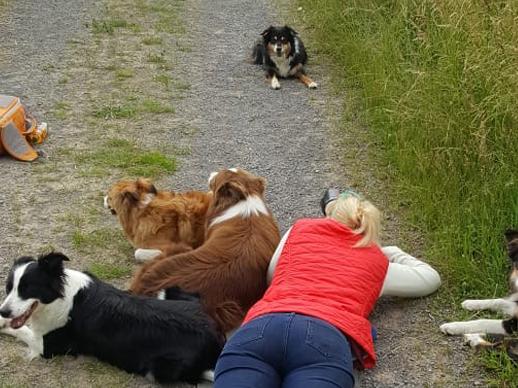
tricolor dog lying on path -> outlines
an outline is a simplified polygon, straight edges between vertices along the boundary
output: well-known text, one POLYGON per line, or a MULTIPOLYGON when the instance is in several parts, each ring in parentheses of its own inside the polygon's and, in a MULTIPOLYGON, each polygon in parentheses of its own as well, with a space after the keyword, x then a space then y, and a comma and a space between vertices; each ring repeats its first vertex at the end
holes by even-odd
POLYGON ((306 73, 304 68, 307 62, 308 57, 304 45, 297 32, 288 26, 280 27, 271 26, 261 33, 262 38, 256 44, 253 51, 253 60, 255 64, 262 65, 272 89, 280 89, 280 85, 278 77, 284 78, 293 77, 297 78, 305 85, 309 88, 314 89, 318 86, 306 73))

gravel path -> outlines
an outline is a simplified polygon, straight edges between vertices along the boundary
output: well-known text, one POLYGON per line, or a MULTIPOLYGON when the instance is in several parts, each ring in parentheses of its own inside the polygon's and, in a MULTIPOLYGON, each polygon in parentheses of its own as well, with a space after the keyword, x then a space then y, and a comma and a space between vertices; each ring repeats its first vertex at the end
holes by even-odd
MULTIPOLYGON (((282 90, 273 92, 264 80, 261 69, 247 62, 252 44, 263 29, 283 20, 267 0, 186 0, 183 17, 187 32, 180 38, 183 46, 191 49, 180 51, 174 68, 175 76, 191 85, 184 99, 176 102, 176 117, 171 126, 184 126, 192 135, 188 137, 171 127, 163 141, 191 149, 190 153, 182 158, 179 170, 174 176, 164 178, 160 185, 179 189, 204 188, 210 172, 220 168, 238 166, 268 178, 267 200, 284 232, 298 217, 318 215, 318 201, 324 188, 330 185, 355 184, 381 205, 387 200, 381 184, 371 172, 378 167, 365 157, 364 147, 376 147, 360 143, 365 130, 353 122, 347 134, 334 131, 339 112, 329 90, 324 68, 310 50, 310 73, 321 87, 310 91, 294 80, 281 81, 282 90)), ((36 115, 43 115, 62 99, 58 85, 59 72, 48 71, 54 67, 59 68, 67 40, 85 35, 85 24, 99 3, 83 0, 47 0, 44 7, 32 0, 14 0, 8 6, 7 17, 0 19, 0 35, 9 37, 0 52, 0 93, 19 95, 36 115), (17 61, 22 55, 26 63, 17 61)), ((440 335, 428 300, 408 301, 384 300, 376 310, 373 319, 379 330, 378 350, 379 364, 376 369, 358 375, 360 387, 427 386, 469 386, 473 376, 464 374, 466 351, 455 341, 450 341, 440 335)), ((41 198, 33 205, 25 190, 38 184, 31 175, 32 165, 16 163, 4 158, 0 162, 0 204, 1 224, 0 267, 5 271, 11 258, 39 245, 39 233, 17 223, 38 213, 38 204, 50 203, 52 198, 41 198)), ((11 384, 28 382, 22 371, 33 380, 53 376, 48 384, 67 385, 69 375, 79 376, 82 385, 91 383, 91 372, 84 363, 76 371, 75 362, 66 357, 63 363, 38 361, 19 369, 20 358, 0 354, 0 368, 9 374, 11 384)), ((389 243, 401 244, 396 216, 387 214, 389 243)), ((142 386, 142 379, 125 379, 123 385, 142 386)), ((20 349, 9 340, 7 350, 20 349)), ((408 243, 403 246, 414 251, 415 247, 408 243)), ((44 231, 42 235, 52 239, 52 234, 44 231)))
MULTIPOLYGON (((365 130, 356 123, 349 123, 350 133, 337 133, 332 129, 335 125, 338 112, 329 90, 324 68, 310 52, 309 70, 321 87, 317 90, 308 90, 295 80, 281 81, 282 89, 278 91, 271 90, 265 82, 261 69, 247 62, 250 49, 258 34, 271 24, 284 23, 274 7, 266 1, 238 0, 189 0, 187 22, 190 26, 187 38, 194 50, 181 59, 183 76, 192 84, 190 94, 177 111, 197 131, 191 147, 192 152, 174 178, 174 184, 184 188, 195 186, 204 187, 209 172, 221 167, 239 166, 248 169, 266 177, 268 181, 268 201, 284 233, 294 220, 303 216, 315 216, 319 214, 317 204, 324 188, 330 185, 357 184, 379 204, 387 201, 381 182, 377 181, 373 172, 378 167, 365 157, 367 149, 376 145, 360 143, 365 130)), ((429 307, 429 300, 406 301, 396 300, 382 300, 372 319, 380 331, 377 346, 379 365, 374 370, 358 374, 359 387, 427 386, 468 386, 474 377, 465 370, 467 352, 455 341, 453 353, 447 339, 438 332, 438 325, 429 307)), ((403 246, 415 252, 418 248, 408 242, 401 244, 397 218, 394 214, 386 214, 387 241, 403 246)))

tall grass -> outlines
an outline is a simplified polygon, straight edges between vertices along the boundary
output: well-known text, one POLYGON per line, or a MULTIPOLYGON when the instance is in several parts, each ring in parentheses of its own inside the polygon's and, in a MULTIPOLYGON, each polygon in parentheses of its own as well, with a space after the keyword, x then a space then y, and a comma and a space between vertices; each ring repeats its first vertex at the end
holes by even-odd
POLYGON ((317 47, 337 65, 334 70, 335 79, 357 90, 361 94, 362 110, 375 138, 381 139, 385 155, 393 169, 394 194, 408 202, 411 216, 429 237, 428 253, 450 284, 456 301, 463 297, 502 295, 508 291, 506 276, 508 265, 503 242, 503 231, 509 227, 518 227, 518 2, 485 0, 298 0, 317 47))

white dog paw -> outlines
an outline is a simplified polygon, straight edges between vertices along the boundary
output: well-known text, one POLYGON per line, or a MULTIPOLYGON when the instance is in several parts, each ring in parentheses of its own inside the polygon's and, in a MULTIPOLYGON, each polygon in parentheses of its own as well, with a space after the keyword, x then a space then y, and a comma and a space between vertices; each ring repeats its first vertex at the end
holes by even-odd
POLYGON ((135 260, 139 262, 143 262, 151 260, 157 257, 162 254, 162 251, 157 249, 146 249, 138 248, 135 252, 134 254, 135 260))
POLYGON ((277 90, 281 88, 280 82, 279 82, 277 78, 272 78, 271 83, 271 87, 272 89, 277 90))
POLYGON ((308 84, 308 88, 313 89, 314 89, 318 88, 318 84, 316 82, 312 81, 312 82, 308 84))
POLYGON ((466 300, 461 303, 462 308, 471 311, 481 310, 482 308, 480 301, 476 300, 466 300))
POLYGON ((451 323, 446 323, 440 326, 440 330, 445 334, 450 335, 459 335, 464 334, 464 328, 465 326, 463 322, 449 322, 451 323))
POLYGON ((25 360, 25 361, 29 362, 39 357, 39 353, 38 352, 31 349, 28 349, 24 355, 23 357, 25 360))

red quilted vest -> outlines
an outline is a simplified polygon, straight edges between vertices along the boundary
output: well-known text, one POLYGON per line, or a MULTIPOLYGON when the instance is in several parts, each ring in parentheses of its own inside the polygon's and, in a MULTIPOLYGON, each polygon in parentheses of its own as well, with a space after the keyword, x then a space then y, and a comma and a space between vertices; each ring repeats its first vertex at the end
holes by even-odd
POLYGON ((245 318, 244 323, 261 315, 277 312, 294 312, 319 318, 332 324, 348 336, 352 343, 353 349, 359 346, 361 350, 360 363, 367 368, 374 367, 376 358, 371 332, 371 326, 367 318, 373 309, 381 290, 388 266, 388 259, 375 244, 365 248, 352 248, 361 238, 341 223, 329 218, 303 219, 295 223, 284 246, 276 268, 272 283, 261 300, 252 307, 245 318))

